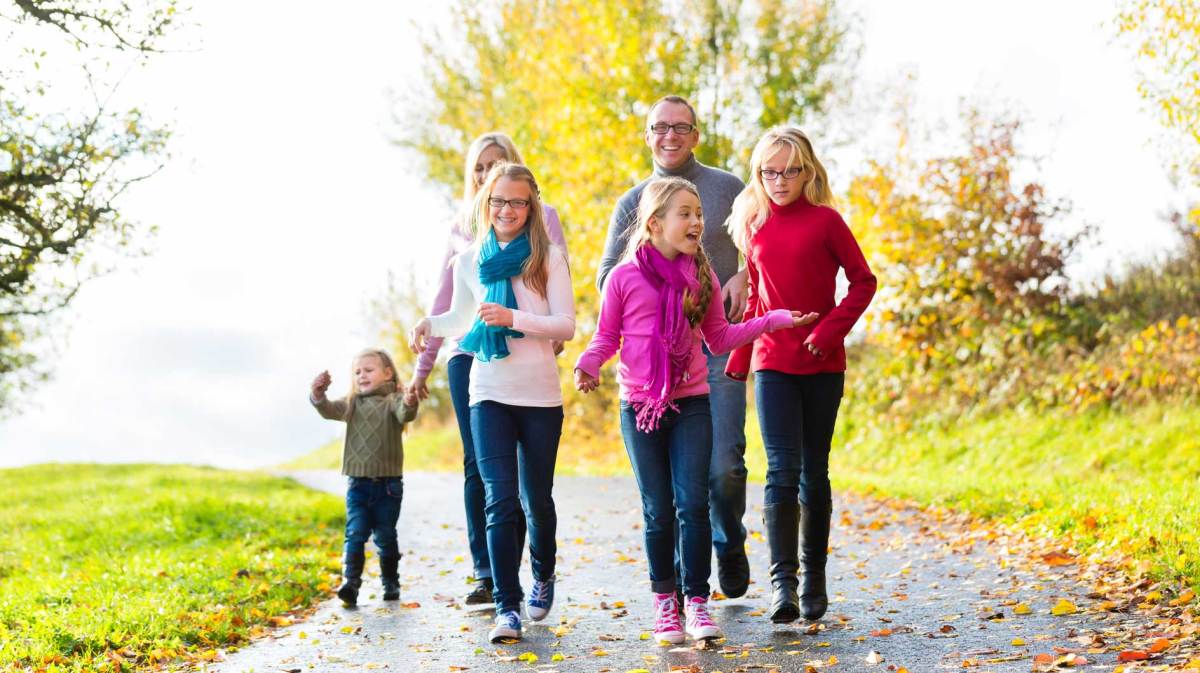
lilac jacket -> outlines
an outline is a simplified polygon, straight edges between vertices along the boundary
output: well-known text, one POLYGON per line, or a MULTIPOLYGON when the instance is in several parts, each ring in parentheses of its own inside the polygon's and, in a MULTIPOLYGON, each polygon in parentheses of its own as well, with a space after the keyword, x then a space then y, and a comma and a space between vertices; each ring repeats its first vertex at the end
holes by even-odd
MULTIPOLYGON (((453 270, 455 258, 473 244, 474 240, 470 234, 464 231, 457 220, 449 226, 449 234, 446 248, 443 257, 437 292, 426 315, 441 315, 450 309, 454 287, 454 277, 453 270)), ((415 376, 426 378, 430 373, 445 339, 441 337, 435 337, 428 340, 425 348, 418 358, 415 376)), ((544 218, 551 243, 560 246, 566 256, 566 243, 557 211, 551 205, 543 204, 544 218)), ((457 347, 457 340, 454 339, 450 357, 461 354, 457 347)))
MULTIPOLYGON (((659 305, 659 293, 648 281, 634 262, 626 262, 615 267, 607 279, 597 328, 588 347, 577 361, 576 368, 598 378, 600 367, 621 349, 617 375, 622 399, 628 399, 629 392, 645 386, 651 375, 651 343, 659 305)), ((701 337, 711 353, 720 354, 752 341, 765 332, 791 327, 793 323, 790 311, 783 309, 772 310, 760 317, 738 324, 729 323, 724 314, 719 282, 715 272, 710 272, 713 291, 709 306, 699 326, 693 330, 694 337, 689 369, 672 395, 672 400, 709 393, 707 378, 707 361, 701 350, 701 337)))

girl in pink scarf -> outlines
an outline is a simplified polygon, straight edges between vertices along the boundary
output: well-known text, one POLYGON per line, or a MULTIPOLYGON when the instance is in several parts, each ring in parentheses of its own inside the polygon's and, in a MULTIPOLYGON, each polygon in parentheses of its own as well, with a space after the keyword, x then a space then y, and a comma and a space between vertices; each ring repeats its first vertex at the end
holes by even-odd
POLYGON ((704 223, 696 187, 682 178, 653 179, 643 190, 638 208, 638 223, 632 230, 623 263, 613 269, 605 285, 597 331, 575 367, 576 388, 587 393, 599 384, 599 368, 620 349, 618 376, 621 392, 621 425, 627 451, 642 496, 646 550, 656 613, 653 632, 658 642, 678 643, 684 640, 677 599, 674 563, 675 521, 679 520, 686 632, 695 639, 720 637, 720 632, 708 613, 711 537, 708 507, 708 473, 712 441, 706 363, 700 348, 703 341, 713 353, 725 353, 767 332, 811 323, 817 315, 779 309, 742 324, 728 324, 721 302, 718 281, 700 244, 704 223))

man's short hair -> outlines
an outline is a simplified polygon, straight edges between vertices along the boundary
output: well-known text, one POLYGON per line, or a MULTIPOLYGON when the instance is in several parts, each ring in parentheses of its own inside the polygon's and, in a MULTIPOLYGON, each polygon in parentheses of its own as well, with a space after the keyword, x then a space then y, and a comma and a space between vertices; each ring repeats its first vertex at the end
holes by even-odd
POLYGON ((692 122, 693 126, 699 126, 698 118, 695 110, 688 100, 678 95, 666 95, 654 102, 649 109, 647 115, 648 119, 653 110, 663 103, 671 103, 685 106, 689 111, 692 117, 692 122))

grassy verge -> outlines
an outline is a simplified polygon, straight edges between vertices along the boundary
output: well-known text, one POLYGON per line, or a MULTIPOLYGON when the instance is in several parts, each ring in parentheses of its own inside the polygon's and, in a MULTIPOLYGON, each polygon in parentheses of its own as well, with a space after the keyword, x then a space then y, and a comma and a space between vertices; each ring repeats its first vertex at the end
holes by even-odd
MULTIPOLYGON (((1040 536, 1064 540, 1086 551, 1122 550, 1151 563, 1156 573, 1200 585, 1200 553, 1196 552, 1200 516, 1200 406, 1185 403, 1151 405, 1128 411, 1095 410, 1084 414, 1013 412, 947 427, 917 424, 914 429, 900 430, 884 426, 852 405, 843 406, 830 465, 835 489, 894 496, 969 512, 1015 525, 1040 536)), ((454 427, 437 430, 418 430, 406 439, 406 468, 413 470, 459 471, 461 446, 454 427)), ((619 440, 609 447, 576 447, 566 437, 558 455, 557 474, 630 475, 628 461, 619 440)), ((767 465, 754 412, 747 415, 747 465, 752 481, 763 482, 767 465)), ((340 466, 340 440, 290 465, 335 469, 340 466)))
POLYGON ((291 610, 304 607, 328 590, 328 574, 337 572, 338 544, 345 515, 339 498, 307 490, 294 482, 262 475, 183 466, 113 465, 46 465, 0 471, 0 669, 59 671, 132 670, 179 658, 203 659, 213 657, 213 649, 242 641, 291 610))

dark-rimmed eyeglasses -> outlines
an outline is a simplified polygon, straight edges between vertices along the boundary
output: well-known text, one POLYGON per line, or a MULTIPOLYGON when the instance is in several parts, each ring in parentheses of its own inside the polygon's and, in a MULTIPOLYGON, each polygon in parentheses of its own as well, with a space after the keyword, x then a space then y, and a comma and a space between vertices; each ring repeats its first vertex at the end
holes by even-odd
POLYGON ((649 126, 650 131, 657 135, 665 135, 668 131, 672 130, 679 135, 686 135, 696 128, 693 124, 685 123, 668 124, 664 122, 659 122, 649 126))
POLYGON ((530 207, 531 201, 524 199, 505 199, 497 197, 489 197, 488 204, 491 208, 501 209, 507 205, 517 210, 521 210, 530 207))
POLYGON ((773 181, 781 176, 786 180, 790 180, 799 176, 802 172, 801 167, 787 167, 783 172, 770 169, 760 169, 759 174, 762 179, 766 181, 773 181))

